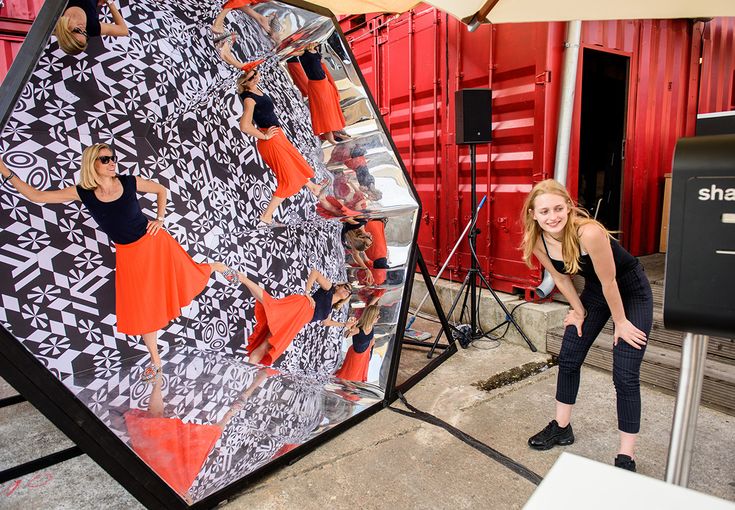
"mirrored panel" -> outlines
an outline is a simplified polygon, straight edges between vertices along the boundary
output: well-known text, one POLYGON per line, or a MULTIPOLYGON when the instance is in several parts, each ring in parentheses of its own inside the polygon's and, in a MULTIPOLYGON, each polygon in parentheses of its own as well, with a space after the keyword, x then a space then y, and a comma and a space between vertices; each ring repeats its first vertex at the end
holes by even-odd
POLYGON ((418 202, 333 19, 287 3, 253 0, 219 2, 138 0, 118 3, 74 0, 68 4, 0 137, 3 178, 13 172, 0 195, 0 320, 5 328, 188 504, 198 502, 382 400, 388 379, 418 213, 418 202))

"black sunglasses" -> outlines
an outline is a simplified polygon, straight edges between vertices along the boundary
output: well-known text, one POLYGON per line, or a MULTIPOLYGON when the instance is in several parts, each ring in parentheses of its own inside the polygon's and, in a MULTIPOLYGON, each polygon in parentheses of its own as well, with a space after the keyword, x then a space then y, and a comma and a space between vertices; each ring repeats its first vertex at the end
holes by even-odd
POLYGON ((257 75, 258 74, 258 70, 256 68, 254 71, 253 69, 253 74, 247 79, 244 81, 248 82, 252 81, 257 75))
POLYGON ((105 155, 103 156, 98 156, 97 159, 103 164, 107 164, 111 161, 113 162, 117 162, 117 156, 113 155, 111 156, 105 155))
POLYGON ((83 29, 78 27, 76 27, 71 30, 74 33, 82 35, 86 38, 88 38, 88 34, 87 34, 86 30, 83 29))

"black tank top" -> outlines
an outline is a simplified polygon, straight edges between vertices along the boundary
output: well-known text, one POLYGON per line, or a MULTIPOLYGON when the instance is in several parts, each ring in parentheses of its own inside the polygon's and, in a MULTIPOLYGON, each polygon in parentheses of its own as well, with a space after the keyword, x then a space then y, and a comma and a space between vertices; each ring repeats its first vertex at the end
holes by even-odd
POLYGON ((329 290, 325 290, 320 287, 312 296, 315 302, 314 314, 310 322, 316 322, 324 320, 329 317, 332 309, 332 300, 335 290, 333 285, 329 290))
POLYGON ((253 120, 258 128, 265 129, 272 127, 280 127, 280 124, 275 114, 274 104, 270 96, 264 93, 261 95, 256 94, 249 91, 244 91, 238 95, 244 103, 246 98, 252 98, 256 102, 253 113, 253 120))
POLYGON ((353 347, 354 351, 359 354, 365 352, 369 348, 374 336, 374 328, 370 333, 366 334, 361 329, 352 337, 353 347))
POLYGON ((137 196, 136 178, 134 176, 118 175, 118 179, 123 187, 123 193, 118 199, 111 202, 102 202, 95 196, 94 191, 85 189, 80 186, 76 187, 81 200, 99 226, 102 231, 106 233, 115 244, 131 244, 145 235, 148 222, 147 218, 143 215, 137 196))
POLYGON ((305 73, 309 80, 317 81, 326 79, 326 75, 321 64, 321 56, 319 52, 312 53, 306 50, 299 58, 305 73))
MULTIPOLYGON (((632 269, 638 264, 638 260, 634 257, 621 246, 616 239, 610 238, 610 242, 616 269, 616 277, 620 276, 632 269)), ((595 272, 591 258, 587 253, 580 255, 580 268, 578 273, 586 279, 599 280, 595 272)), ((563 260, 553 259, 549 253, 544 234, 541 236, 547 256, 549 256, 554 267, 557 271, 563 274, 568 274, 565 269, 563 260)))
POLYGON ((87 19, 86 26, 86 30, 88 38, 97 37, 101 35, 101 25, 99 19, 99 14, 97 10, 97 4, 95 0, 68 0, 67 9, 70 7, 78 7, 85 11, 87 19))

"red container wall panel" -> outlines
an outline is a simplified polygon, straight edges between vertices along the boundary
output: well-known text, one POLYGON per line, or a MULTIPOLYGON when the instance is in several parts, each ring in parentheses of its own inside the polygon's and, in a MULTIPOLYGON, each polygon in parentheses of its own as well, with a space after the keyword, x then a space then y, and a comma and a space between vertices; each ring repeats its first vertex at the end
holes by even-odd
POLYGON ((704 31, 699 108, 699 113, 705 113, 735 110, 735 18, 715 18, 708 23, 704 31))
MULTIPOLYGON (((549 71, 546 60, 549 29, 548 23, 495 25, 483 35, 479 31, 471 34, 458 23, 458 72, 457 88, 490 87, 493 91, 493 143, 478 146, 477 162, 478 184, 478 199, 487 194, 489 200, 480 214, 477 252, 483 269, 490 277, 495 288, 510 292, 515 287, 530 287, 538 281, 539 270, 530 271, 521 260, 518 247, 522 238, 522 231, 519 218, 525 196, 535 182, 550 175, 552 153, 544 151, 546 103, 549 71), (478 40, 478 36, 485 36, 485 41, 478 40)), ((458 215, 464 224, 471 217, 469 149, 458 147, 459 190, 458 215)), ((459 261, 464 269, 470 265, 470 254, 465 246, 459 261)))
POLYGON ((0 18, 5 18, 21 20, 32 21, 36 16, 43 4, 44 0, 5 0, 4 5, 0 9, 0 18))
POLYGON ((634 96, 630 98, 633 113, 631 139, 625 164, 623 186, 624 191, 623 206, 622 238, 625 246, 635 255, 643 255, 657 252, 661 220, 664 174, 671 171, 675 144, 678 138, 692 133, 687 133, 687 106, 689 98, 690 73, 692 54, 692 24, 685 20, 640 21, 639 35, 640 42, 637 54, 637 67, 631 75, 638 80, 634 96))
POLYGON ((3 81, 9 69, 23 42, 23 37, 0 35, 0 83, 3 81))

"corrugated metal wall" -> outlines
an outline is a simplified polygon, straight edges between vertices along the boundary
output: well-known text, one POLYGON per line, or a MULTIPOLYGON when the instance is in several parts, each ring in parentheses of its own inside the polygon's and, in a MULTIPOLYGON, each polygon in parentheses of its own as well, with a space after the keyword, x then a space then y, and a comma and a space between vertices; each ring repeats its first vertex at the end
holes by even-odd
POLYGON ((0 83, 4 78, 11 64, 17 54, 25 36, 28 32, 32 23, 43 4, 43 0, 6 0, 4 4, 0 9, 0 83))
MULTIPOLYGON (((454 91, 462 88, 490 86, 493 90, 493 144, 478 146, 478 189, 480 196, 488 193, 490 201, 481 214, 478 253, 485 271, 493 277, 493 286, 501 291, 534 286, 541 272, 528 270, 519 261, 520 226, 517 219, 523 198, 532 184, 553 174, 560 79, 565 31, 564 23, 546 23, 485 26, 470 34, 463 25, 435 10, 424 7, 400 16, 378 16, 361 24, 348 17, 341 22, 405 162, 417 185, 425 211, 419 243, 428 261, 437 268, 446 257, 470 215, 468 148, 454 145, 454 91)), ((584 22, 581 46, 623 55, 630 59, 626 124, 626 154, 623 171, 621 239, 635 255, 657 252, 663 192, 663 175, 671 170, 674 145, 679 137, 693 134, 699 92, 701 111, 718 111, 734 108, 733 67, 735 20, 718 18, 708 23, 685 20, 652 20, 584 22), (703 52, 702 81, 698 88, 700 46, 703 52)), ((578 88, 568 185, 576 193, 579 156, 581 92, 578 88)), ((450 266, 457 277, 470 265, 466 244, 450 266)))
POLYGON ((704 41, 702 55, 703 59, 699 106, 699 112, 704 113, 735 110, 735 18, 716 18, 709 22, 704 30, 704 41))

